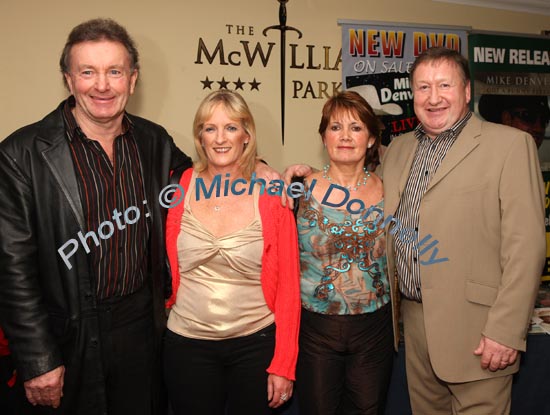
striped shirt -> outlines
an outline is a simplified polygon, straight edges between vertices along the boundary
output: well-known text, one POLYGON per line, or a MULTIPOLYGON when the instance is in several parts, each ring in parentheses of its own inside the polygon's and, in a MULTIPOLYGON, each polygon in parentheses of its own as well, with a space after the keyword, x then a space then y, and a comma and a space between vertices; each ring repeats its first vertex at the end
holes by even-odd
POLYGON ((122 124, 122 134, 115 138, 113 145, 113 164, 98 141, 88 138, 79 127, 71 111, 75 104, 72 96, 65 105, 63 113, 73 161, 75 167, 86 225, 86 229, 82 231, 81 243, 88 253, 91 273, 99 300, 131 294, 143 286, 147 269, 148 238, 150 229, 150 223, 146 216, 145 195, 138 151, 133 135, 133 125, 125 115, 122 124))
MULTIPOLYGON (((417 236, 419 229, 419 211, 422 198, 430 182, 447 153, 473 113, 469 112, 449 129, 443 132, 433 139, 427 136, 421 124, 417 126, 414 133, 417 140, 419 141, 408 178, 396 212, 395 217, 404 229, 414 229, 417 236)), ((409 238, 395 238, 395 258, 396 270, 399 277, 399 287, 401 292, 406 298, 420 302, 422 302, 418 240, 409 238)))

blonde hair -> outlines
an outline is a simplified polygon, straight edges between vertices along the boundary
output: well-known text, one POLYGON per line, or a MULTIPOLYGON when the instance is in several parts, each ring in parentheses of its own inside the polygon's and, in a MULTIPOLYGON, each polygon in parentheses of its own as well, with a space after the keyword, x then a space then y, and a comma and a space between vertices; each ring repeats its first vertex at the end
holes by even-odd
POLYGON ((201 134, 205 123, 212 115, 216 106, 222 104, 229 117, 239 122, 249 136, 248 144, 246 145, 243 153, 238 161, 238 165, 242 173, 245 178, 250 178, 256 164, 257 151, 256 132, 254 119, 247 104, 241 95, 233 91, 221 89, 212 92, 203 99, 196 112, 193 124, 193 129, 194 141, 199 160, 195 163, 194 168, 199 172, 204 171, 208 166, 208 160, 201 142, 201 134))

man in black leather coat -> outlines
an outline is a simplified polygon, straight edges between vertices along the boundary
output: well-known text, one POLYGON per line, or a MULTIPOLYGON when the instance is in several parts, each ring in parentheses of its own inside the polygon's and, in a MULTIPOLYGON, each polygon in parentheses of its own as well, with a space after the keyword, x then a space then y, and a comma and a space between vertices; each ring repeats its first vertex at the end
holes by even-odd
POLYGON ((164 245, 164 225, 166 212, 158 202, 159 193, 168 184, 171 170, 191 165, 191 160, 177 148, 165 129, 149 121, 126 113, 125 106, 136 85, 139 67, 137 50, 125 29, 112 20, 95 19, 75 27, 69 36, 60 64, 71 97, 42 120, 18 130, 0 143, 0 322, 8 338, 16 367, 20 394, 18 413, 109 414, 151 414, 160 412, 159 344, 165 325, 164 300, 170 288, 164 245), (121 200, 132 201, 132 206, 116 204, 121 200), (120 257, 105 259, 114 251, 120 257), (139 245, 138 254, 127 254, 139 245), (120 246, 109 246, 113 241, 120 242, 120 246), (134 199, 124 197, 135 191, 134 199), (140 229, 138 236, 129 233, 140 229))

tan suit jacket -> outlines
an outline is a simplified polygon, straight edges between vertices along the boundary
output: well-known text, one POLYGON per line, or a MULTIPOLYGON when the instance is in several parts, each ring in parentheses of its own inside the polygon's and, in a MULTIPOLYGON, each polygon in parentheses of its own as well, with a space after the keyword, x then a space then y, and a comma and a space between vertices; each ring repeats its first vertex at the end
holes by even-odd
MULTIPOLYGON (((447 257, 448 261, 420 266, 421 288, 426 333, 431 362, 437 376, 447 382, 463 382, 510 374, 518 370, 519 362, 495 373, 480 368, 480 357, 473 354, 479 343, 482 334, 504 345, 524 351, 526 344, 526 335, 545 257, 544 193, 536 146, 531 136, 519 130, 483 121, 473 115, 443 160, 422 198, 419 214, 419 240, 430 234, 439 243, 431 249, 439 248, 436 258, 447 257)), ((385 193, 385 217, 395 213, 407 180, 418 142, 412 132, 393 140, 385 155, 382 168, 385 193)), ((393 253, 395 234, 388 236, 388 275, 395 276, 395 265, 393 253)), ((397 309, 397 286, 395 278, 391 278, 393 306, 397 309)), ((431 250, 419 259, 427 261, 432 254, 431 250)))

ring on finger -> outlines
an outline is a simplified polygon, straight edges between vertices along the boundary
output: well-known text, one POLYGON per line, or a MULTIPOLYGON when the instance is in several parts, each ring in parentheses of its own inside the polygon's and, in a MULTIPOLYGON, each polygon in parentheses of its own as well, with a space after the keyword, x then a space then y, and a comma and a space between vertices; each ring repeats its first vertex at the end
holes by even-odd
POLYGON ((283 401, 286 401, 288 397, 288 394, 285 392, 280 395, 280 399, 283 401))

